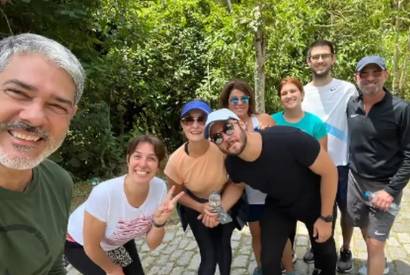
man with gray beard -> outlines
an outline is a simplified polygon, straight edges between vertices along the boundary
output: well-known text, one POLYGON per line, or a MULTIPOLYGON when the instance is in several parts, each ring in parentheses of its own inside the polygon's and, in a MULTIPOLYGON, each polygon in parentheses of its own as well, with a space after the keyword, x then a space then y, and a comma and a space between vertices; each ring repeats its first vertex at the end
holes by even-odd
POLYGON ((66 48, 55 41, 39 35, 27 33, 9 37, 0 41, 0 274, 65 274, 62 262, 62 256, 72 191, 72 180, 68 173, 56 164, 46 158, 60 147, 67 133, 71 120, 75 114, 83 89, 85 77, 83 68, 75 56, 66 48))

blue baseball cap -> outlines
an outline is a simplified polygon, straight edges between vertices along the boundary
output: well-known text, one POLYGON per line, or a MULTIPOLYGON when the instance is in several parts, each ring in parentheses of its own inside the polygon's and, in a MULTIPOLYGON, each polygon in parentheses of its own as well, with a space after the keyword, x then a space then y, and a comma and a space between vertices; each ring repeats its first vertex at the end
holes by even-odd
POLYGON ((181 111, 180 118, 182 118, 188 115, 188 113, 194 110, 198 110, 202 111, 206 114, 208 115, 212 110, 209 105, 205 102, 201 100, 193 100, 184 104, 181 111))
POLYGON ((239 121, 240 119, 235 113, 230 110, 226 108, 223 108, 212 112, 208 115, 207 120, 205 124, 205 128, 204 133, 206 139, 208 139, 210 134, 211 127, 212 127, 214 123, 226 121, 230 119, 234 119, 239 121))
POLYGON ((371 56, 366 56, 361 59, 357 64, 356 68, 356 72, 359 72, 363 70, 367 65, 372 64, 378 65, 382 70, 386 70, 386 67, 385 62, 383 58, 377 55, 373 55, 371 56))

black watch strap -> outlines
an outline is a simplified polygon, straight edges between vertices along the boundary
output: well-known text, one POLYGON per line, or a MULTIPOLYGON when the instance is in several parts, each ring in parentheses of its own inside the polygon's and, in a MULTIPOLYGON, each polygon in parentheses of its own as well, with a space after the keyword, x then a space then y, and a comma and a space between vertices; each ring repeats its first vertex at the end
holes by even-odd
POLYGON ((333 222, 333 215, 324 216, 320 215, 319 218, 324 221, 330 223, 328 222, 333 222))

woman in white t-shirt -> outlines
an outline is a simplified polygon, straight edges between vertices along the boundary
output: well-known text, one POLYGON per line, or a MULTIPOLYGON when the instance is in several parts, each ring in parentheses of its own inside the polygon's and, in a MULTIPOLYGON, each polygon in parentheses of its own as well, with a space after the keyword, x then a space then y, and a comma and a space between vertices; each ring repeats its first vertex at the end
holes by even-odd
POLYGON ((172 212, 177 201, 184 193, 179 194, 173 198, 173 188, 168 192, 164 181, 155 176, 166 153, 165 146, 158 138, 148 135, 144 135, 133 139, 129 143, 127 151, 127 162, 128 174, 105 181, 94 187, 87 200, 74 211, 69 218, 67 238, 65 248, 65 254, 70 263, 78 270, 86 275, 103 274, 115 275, 144 274, 136 249, 134 238, 145 238, 150 249, 156 248, 162 241, 165 231, 164 226, 172 212))

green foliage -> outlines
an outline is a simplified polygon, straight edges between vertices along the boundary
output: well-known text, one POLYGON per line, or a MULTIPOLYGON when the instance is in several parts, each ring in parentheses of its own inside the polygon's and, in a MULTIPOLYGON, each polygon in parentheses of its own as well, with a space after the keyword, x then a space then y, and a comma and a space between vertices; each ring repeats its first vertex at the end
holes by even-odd
POLYGON ((232 1, 232 12, 228 10, 227 1, 202 0, 142 1, 114 0, 91 1, 69 0, 27 0, 8 2, 0 8, 0 36, 30 31, 54 38, 70 48, 80 59, 87 71, 87 86, 77 115, 73 121, 71 129, 63 146, 53 157, 79 179, 88 179, 92 177, 107 178, 119 174, 124 164, 124 147, 130 137, 147 132, 157 135, 165 141, 170 152, 182 143, 179 124, 179 111, 183 103, 194 98, 201 98, 209 101, 213 107, 217 107, 219 94, 225 82, 237 77, 254 84, 255 56, 254 40, 256 27, 262 27, 266 38, 266 109, 269 114, 281 108, 276 93, 279 81, 286 76, 295 76, 307 83, 311 76, 306 64, 306 52, 308 45, 317 39, 328 39, 334 41, 337 47, 337 63, 333 71, 335 77, 352 81, 355 64, 364 55, 377 53, 385 57, 392 74, 388 86, 393 85, 401 96, 410 98, 410 12, 410 2, 394 0, 354 0, 338 1, 298 0, 232 1))
POLYGON ((125 158, 124 151, 125 153, 124 145, 119 139, 114 137, 111 130, 110 113, 109 107, 105 102, 90 104, 84 108, 79 110, 72 122, 71 127, 64 144, 59 151, 53 154, 52 159, 60 164, 73 173, 74 177, 80 179, 93 177, 100 177, 107 178, 115 176, 123 170, 125 158))

